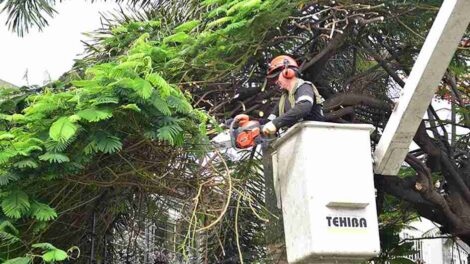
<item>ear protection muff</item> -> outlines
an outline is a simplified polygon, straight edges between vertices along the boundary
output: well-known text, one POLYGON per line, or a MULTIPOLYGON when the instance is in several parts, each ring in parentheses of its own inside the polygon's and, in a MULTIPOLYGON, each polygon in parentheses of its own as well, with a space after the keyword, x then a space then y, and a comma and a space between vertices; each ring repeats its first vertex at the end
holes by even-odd
POLYGON ((295 70, 294 70, 290 68, 287 68, 282 71, 282 76, 287 79, 291 79, 295 77, 296 75, 296 74, 295 70))
POLYGON ((293 69, 289 67, 289 62, 286 58, 283 63, 284 65, 284 69, 282 71, 282 76, 287 79, 291 79, 295 77, 296 75, 296 71, 293 69))

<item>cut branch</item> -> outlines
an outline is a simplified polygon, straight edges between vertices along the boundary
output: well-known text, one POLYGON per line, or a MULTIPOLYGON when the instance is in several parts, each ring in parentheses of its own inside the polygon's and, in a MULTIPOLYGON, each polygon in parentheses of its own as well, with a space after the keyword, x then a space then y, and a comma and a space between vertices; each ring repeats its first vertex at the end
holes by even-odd
POLYGON ((436 206, 445 216, 450 222, 453 227, 456 228, 461 227, 463 224, 462 220, 453 212, 451 210, 445 199, 438 193, 434 190, 433 185, 430 169, 426 167, 424 163, 420 160, 412 155, 408 154, 405 160, 416 172, 416 183, 415 188, 421 195, 424 199, 430 202, 436 206))

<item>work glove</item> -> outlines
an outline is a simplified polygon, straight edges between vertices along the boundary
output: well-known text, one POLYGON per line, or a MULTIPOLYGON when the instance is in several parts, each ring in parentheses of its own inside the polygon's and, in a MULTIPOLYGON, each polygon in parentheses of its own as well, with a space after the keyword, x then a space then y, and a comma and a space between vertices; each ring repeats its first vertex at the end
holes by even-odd
POLYGON ((272 121, 264 125, 262 131, 265 136, 274 135, 276 133, 277 129, 275 125, 274 125, 272 121))

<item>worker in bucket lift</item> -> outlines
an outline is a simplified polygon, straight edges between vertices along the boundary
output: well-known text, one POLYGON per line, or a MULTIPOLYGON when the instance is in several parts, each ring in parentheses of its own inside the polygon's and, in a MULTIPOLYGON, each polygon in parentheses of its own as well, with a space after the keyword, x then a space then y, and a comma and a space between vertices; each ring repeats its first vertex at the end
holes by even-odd
POLYGON ((284 54, 273 59, 269 65, 267 77, 267 81, 276 84, 282 90, 282 94, 278 104, 268 118, 269 122, 263 126, 262 131, 264 135, 274 135, 280 128, 293 126, 295 124, 304 120, 319 121, 324 121, 324 118, 321 106, 323 99, 318 92, 317 88, 310 82, 305 81, 299 78, 299 67, 296 61, 292 58, 284 54))

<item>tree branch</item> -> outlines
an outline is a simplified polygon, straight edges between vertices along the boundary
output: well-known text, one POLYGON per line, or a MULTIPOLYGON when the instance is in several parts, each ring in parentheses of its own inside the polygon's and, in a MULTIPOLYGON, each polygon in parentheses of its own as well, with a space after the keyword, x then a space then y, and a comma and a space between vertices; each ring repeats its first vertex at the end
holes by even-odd
POLYGON ((445 216, 450 222, 453 227, 458 228, 462 226, 463 224, 462 220, 452 211, 444 198, 438 193, 434 190, 433 185, 430 169, 426 167, 424 163, 420 160, 412 155, 408 154, 405 160, 416 172, 416 181, 415 188, 421 195, 424 199, 430 202, 436 206, 445 216))
POLYGON ((336 120, 348 115, 353 115, 354 113, 354 107, 352 106, 347 106, 349 107, 342 108, 336 111, 333 111, 325 114, 325 116, 326 120, 331 121, 336 120))
POLYGON ((391 106, 385 102, 376 98, 366 95, 353 94, 345 93, 341 93, 336 95, 332 98, 328 100, 324 103, 324 111, 331 111, 341 106, 352 106, 361 104, 362 105, 366 105, 372 107, 377 108, 386 112, 391 111, 391 106))
POLYGON ((368 41, 364 39, 362 40, 361 41, 362 45, 364 46, 366 50, 381 66, 392 78, 396 83, 403 87, 405 86, 405 83, 392 68, 391 68, 386 60, 382 59, 380 55, 376 53, 376 52, 372 46, 367 42, 368 41))
POLYGON ((304 61, 300 67, 300 72, 304 72, 317 63, 321 61, 326 62, 330 57, 334 55, 336 50, 342 46, 347 35, 349 35, 346 33, 351 31, 345 29, 345 33, 341 34, 337 34, 328 44, 325 48, 321 50, 318 54, 311 59, 307 61, 304 61))
POLYGON ((454 164, 451 162, 451 158, 445 152, 441 152, 441 162, 444 168, 443 173, 446 178, 449 182, 450 184, 454 184, 465 199, 469 204, 470 202, 470 191, 467 185, 464 180, 458 172, 454 164))
MULTIPOLYGON (((450 86, 452 93, 456 99, 456 100, 459 104, 459 106, 464 107, 465 105, 460 95, 460 92, 457 87, 457 83, 455 75, 453 74, 449 71, 447 71, 445 75, 444 81, 450 86)), ((470 126, 470 114, 466 112, 463 112, 464 122, 467 126, 470 126)))

